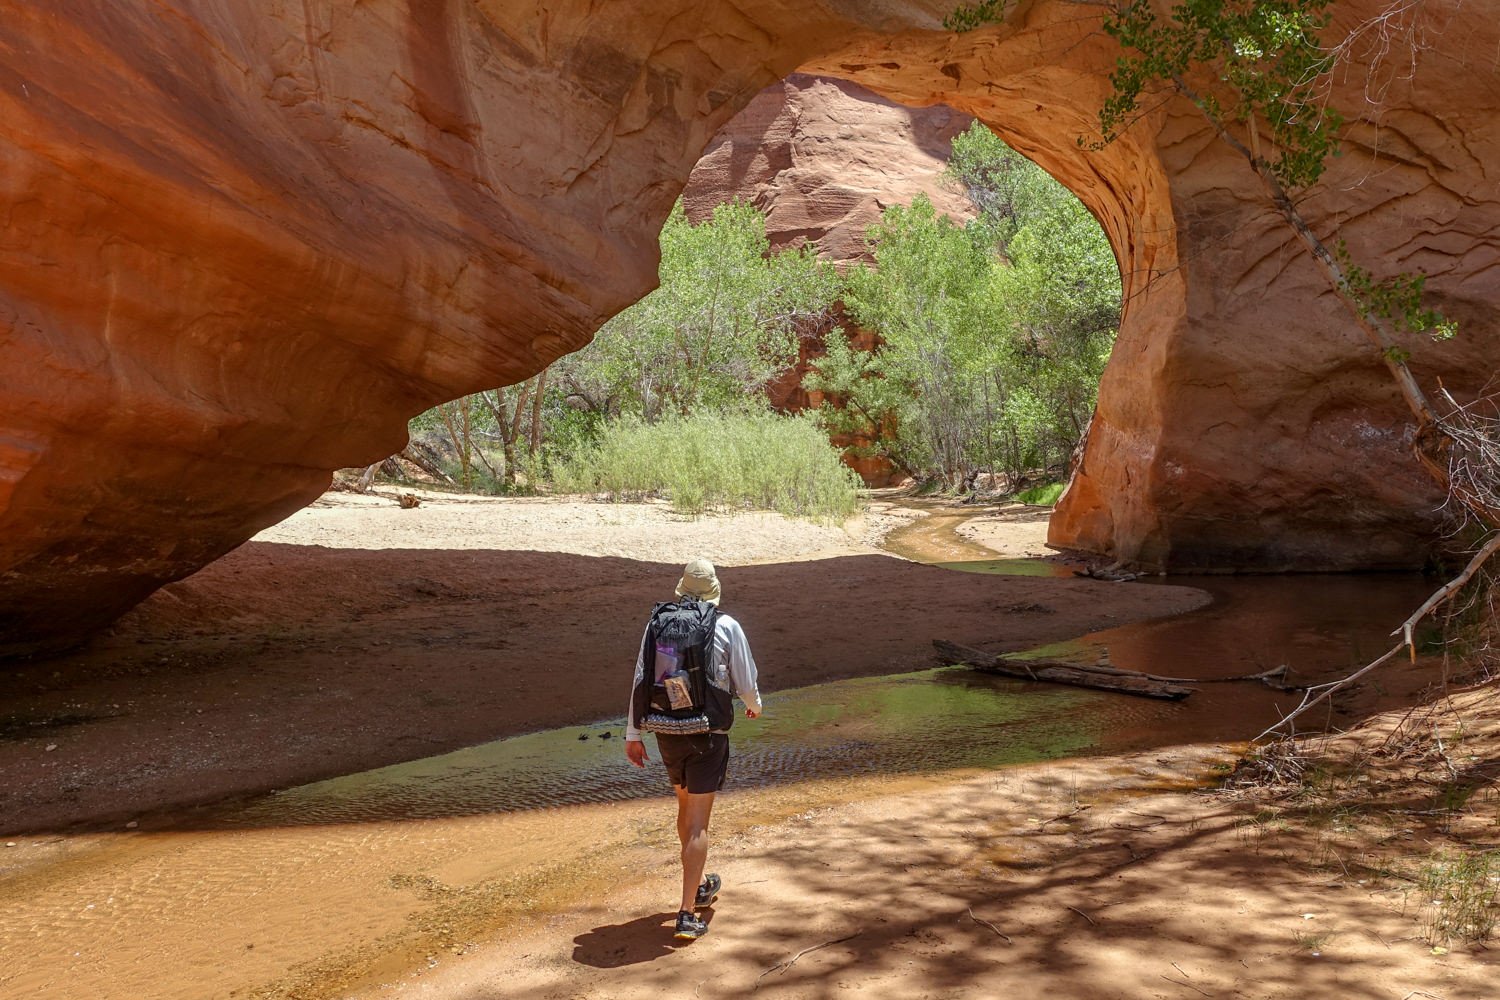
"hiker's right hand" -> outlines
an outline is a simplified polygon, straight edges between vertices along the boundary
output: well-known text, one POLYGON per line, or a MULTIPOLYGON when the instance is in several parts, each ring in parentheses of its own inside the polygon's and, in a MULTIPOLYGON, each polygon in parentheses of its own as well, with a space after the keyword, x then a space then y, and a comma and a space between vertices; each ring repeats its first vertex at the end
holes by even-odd
POLYGON ((627 740, 625 744, 625 754, 630 763, 639 768, 643 768, 649 758, 644 742, 640 740, 627 740))

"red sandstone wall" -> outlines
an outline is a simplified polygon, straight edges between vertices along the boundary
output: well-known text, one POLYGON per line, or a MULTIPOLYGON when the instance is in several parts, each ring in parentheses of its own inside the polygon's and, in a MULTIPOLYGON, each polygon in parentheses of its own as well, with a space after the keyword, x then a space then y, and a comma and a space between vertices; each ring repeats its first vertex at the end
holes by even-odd
MULTIPOLYGON (((1170 566, 1333 567, 1409 564, 1423 555, 1435 498, 1404 455, 1405 420, 1374 359, 1355 339, 1299 251, 1188 109, 1171 105, 1098 154, 1075 144, 1102 100, 1114 53, 1082 7, 1057 0, 1022 4, 1007 27, 954 38, 938 26, 949 3, 501 3, 491 0, 275 6, 243 0, 6 3, 0 26, 0 550, 0 648, 12 652, 73 640, 311 499, 335 469, 392 452, 409 415, 441 399, 528 375, 652 286, 659 224, 712 135, 757 91, 795 69, 854 80, 904 104, 943 103, 981 117, 1076 191, 1110 233, 1126 282, 1127 312, 1081 472, 1053 524, 1054 542, 1170 566)), ((1335 99, 1359 113, 1351 148, 1309 204, 1320 229, 1341 222, 1357 255, 1398 268, 1426 267, 1435 293, 1466 325, 1461 340, 1417 355, 1466 390, 1496 370, 1499 206, 1492 164, 1500 162, 1500 22, 1492 3, 1422 7, 1431 22, 1411 80, 1395 72, 1373 106, 1358 66, 1335 99)), ((1348 0, 1337 13, 1349 25, 1379 8, 1372 0, 1348 0)))

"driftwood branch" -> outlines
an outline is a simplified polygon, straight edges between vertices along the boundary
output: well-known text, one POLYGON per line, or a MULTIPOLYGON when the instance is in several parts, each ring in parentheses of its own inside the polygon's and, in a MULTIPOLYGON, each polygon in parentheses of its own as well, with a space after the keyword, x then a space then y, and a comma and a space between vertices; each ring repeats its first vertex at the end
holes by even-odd
POLYGON ((1399 628, 1390 634, 1402 633, 1404 645, 1408 648, 1412 660, 1415 661, 1415 647, 1413 639, 1413 629, 1419 621, 1438 606, 1448 600, 1464 586, 1479 570, 1483 565, 1500 547, 1500 533, 1496 533, 1485 545, 1478 550, 1462 573, 1446 584, 1426 600, 1399 628))
POLYGON ((1130 671, 1096 664, 1087 666, 1088 671, 1117 676, 1135 676, 1165 683, 1194 685, 1198 684, 1249 681, 1269 682, 1278 681, 1287 673, 1288 668, 1285 664, 1257 673, 1217 678, 1189 678, 1165 676, 1149 673, 1130 671))
POLYGON ((1312 708, 1328 699, 1339 690, 1387 662, 1406 648, 1404 640, 1373 661, 1351 674, 1332 682, 1308 687, 1305 691, 1301 704, 1290 713, 1258 735, 1255 739, 1260 740, 1291 722, 1312 708))
POLYGON ((1176 985, 1187 987, 1200 995, 1205 997, 1209 997, 1212 995, 1189 983, 1174 979, 1161 973, 1160 977, 1176 985))
POLYGON ((1496 533, 1474 555, 1464 571, 1437 591, 1391 634, 1401 634, 1401 641, 1381 656, 1358 670, 1340 679, 1306 688, 1302 701, 1297 708, 1257 736, 1257 741, 1286 726, 1310 709, 1327 700, 1336 692, 1390 660, 1402 651, 1407 650, 1411 658, 1415 659, 1413 629, 1420 620, 1455 594, 1468 583, 1490 557, 1500 550, 1500 533, 1496 533))
POLYGON ((1097 926, 1096 922, 1093 918, 1083 911, 1074 906, 1068 905, 1066 908, 1076 913, 1084 918, 1091 925, 1097 926))
POLYGON ((948 664, 963 665, 985 672, 1013 678, 1092 688, 1161 699, 1179 700, 1191 694, 1192 688, 1150 679, 1142 675, 1110 669, 1100 670, 1065 661, 1040 659, 1026 660, 998 656, 944 640, 933 640, 941 661, 948 664))
POLYGON ((1000 931, 994 923, 976 916, 970 906, 967 910, 968 917, 976 923, 984 926, 991 930, 997 936, 1004 940, 1009 944, 1013 944, 1013 939, 1008 935, 1000 931))

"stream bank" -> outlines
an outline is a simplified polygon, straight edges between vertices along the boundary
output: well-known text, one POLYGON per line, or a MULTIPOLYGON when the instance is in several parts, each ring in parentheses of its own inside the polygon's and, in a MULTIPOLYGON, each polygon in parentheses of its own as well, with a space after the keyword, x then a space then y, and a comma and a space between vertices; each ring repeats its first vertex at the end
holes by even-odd
MULTIPOLYGON (((1031 818, 1049 837, 1076 824, 1052 819, 1093 795, 1085 819, 1132 823, 1101 804, 1206 783, 1226 764, 1231 747, 1180 747, 1179 720, 1134 715, 1135 705, 1088 708, 1097 695, 1015 690, 950 671, 879 679, 923 661, 932 635, 956 633, 998 648, 1019 649, 1203 601, 1185 588, 951 573, 858 550, 738 567, 720 555, 727 596, 753 636, 767 691, 783 693, 787 733, 814 733, 823 747, 736 730, 740 785, 716 809, 717 859, 735 868, 721 926, 692 953, 665 947, 652 902, 676 860, 663 790, 621 766, 601 727, 533 735, 431 758, 362 730, 377 695, 407 710, 390 727, 442 751, 483 704, 490 729, 534 730, 564 703, 554 726, 618 712, 616 653, 638 637, 599 635, 613 617, 637 634, 638 613, 687 557, 659 547, 651 560, 544 552, 470 550, 438 533, 444 548, 312 549, 300 541, 270 541, 148 611, 170 637, 139 643, 160 689, 182 697, 186 736, 150 731, 147 712, 55 727, 52 732, 100 741, 93 768, 129 757, 129 744, 110 753, 109 737, 135 733, 189 747, 227 740, 230 722, 286 742, 235 760, 253 776, 304 774, 280 795, 184 811, 167 782, 125 789, 156 807, 84 833, 62 823, 14 837, 0 873, 13 904, 0 919, 1 987, 20 996, 201 997, 208 981, 218 996, 331 997, 382 984, 457 998, 464 975, 490 976, 481 996, 566 996, 684 983, 703 955, 738 946, 752 959, 822 923, 818 912, 784 927, 777 914, 802 912, 810 886, 845 909, 879 903, 907 913, 907 893, 942 886, 946 866, 997 891, 1017 871, 1043 871, 1065 854, 1036 853, 1010 827, 1031 818), (1026 757, 914 754, 931 719, 957 712, 980 726, 1004 705, 1025 705, 1042 727, 1029 759, 1112 750, 1113 756, 993 773, 992 766, 1026 757), (574 606, 594 612, 568 621, 597 673, 597 693, 574 674, 549 695, 529 670, 556 621, 527 632, 527 621, 574 606), (825 596, 820 614, 800 631, 784 614, 788 594, 825 596), (978 830, 997 845, 987 861, 968 863, 960 846, 978 830), (833 684, 821 697, 780 673, 796 663, 798 680, 833 684), (319 721, 298 721, 299 698, 306 698, 319 721), (157 662, 165 644, 190 668, 157 662), (212 728, 189 725, 207 708, 212 728), (862 702, 851 719, 829 713, 862 702), (512 666, 497 677, 478 663, 512 666)), ((622 513, 595 505, 525 504, 509 509, 563 550, 567 521, 622 513)), ((174 762, 156 746, 156 764, 212 789, 230 770, 224 757, 174 762)), ((57 793, 31 815, 48 816, 100 793, 73 772, 72 798, 57 793)), ((75 675, 67 691, 86 716, 100 692, 75 675)), ((1003 719, 997 750, 1025 748, 1024 729, 1003 719)), ((44 780, 3 785, 13 803, 49 786, 44 780)), ((632 510, 686 536, 703 526, 632 510)), ((146 629, 119 634, 111 651, 128 653, 146 629)), ((919 940, 941 931, 929 914, 911 925, 919 940)), ((947 745, 960 749, 977 742, 960 726, 947 745)), ((1217 712, 1247 731, 1258 718, 1217 712)), ((876 980, 854 975, 849 988, 874 991, 876 980)), ((19 740, 45 766, 50 751, 19 740)), ((368 545, 369 525, 347 529, 368 545)), ((854 972, 878 956, 862 951, 854 972)))

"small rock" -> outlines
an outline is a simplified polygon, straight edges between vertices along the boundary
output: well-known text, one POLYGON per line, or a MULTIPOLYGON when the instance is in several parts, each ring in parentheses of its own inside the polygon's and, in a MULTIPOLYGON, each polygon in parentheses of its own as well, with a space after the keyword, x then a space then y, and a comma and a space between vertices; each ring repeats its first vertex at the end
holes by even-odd
POLYGON ((45 748, 45 752, 52 752, 58 750, 58 744, 48 744, 45 748))
POLYGON ((586 741, 591 737, 586 733, 582 733, 577 737, 579 741, 586 741))
POLYGON ((17 843, 13 841, 9 841, 4 845, 8 848, 12 848, 17 846, 17 843))
POLYGON ((134 829, 138 828, 138 821, 131 820, 125 824, 126 829, 134 829))
POLYGON ((612 739, 612 731, 606 731, 599 735, 601 739, 612 739))

